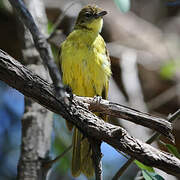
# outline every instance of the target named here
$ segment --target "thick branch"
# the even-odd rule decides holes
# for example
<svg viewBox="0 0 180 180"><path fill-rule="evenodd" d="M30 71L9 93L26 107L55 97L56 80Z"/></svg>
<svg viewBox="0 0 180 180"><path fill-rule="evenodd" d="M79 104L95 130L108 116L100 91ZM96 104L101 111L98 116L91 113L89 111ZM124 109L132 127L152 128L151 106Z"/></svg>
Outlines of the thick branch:
<svg viewBox="0 0 180 180"><path fill-rule="evenodd" d="M95 173L96 180L102 180L102 163L101 158L102 160L101 145L101 141L98 141L91 138L88 139L91 145L92 151L92 157L94 165Z"/></svg>
<svg viewBox="0 0 180 180"><path fill-rule="evenodd" d="M149 145L138 140L131 136L122 128L108 123L101 120L96 116L92 113L89 112L86 106L82 106L78 105L76 100L72 98L72 102L68 105L59 100L55 95L54 86L49 84L49 83L41 78L37 75L33 73L14 59L1 50L0 53L0 79L18 90L26 96L33 98L37 102L52 111L63 116L67 120L77 126L80 131L86 135L95 139L106 142L119 151L123 151L124 152L145 164L151 166L158 168L167 172L171 174L175 175L180 173L180 160L173 156L169 154L160 151L154 148Z"/></svg>

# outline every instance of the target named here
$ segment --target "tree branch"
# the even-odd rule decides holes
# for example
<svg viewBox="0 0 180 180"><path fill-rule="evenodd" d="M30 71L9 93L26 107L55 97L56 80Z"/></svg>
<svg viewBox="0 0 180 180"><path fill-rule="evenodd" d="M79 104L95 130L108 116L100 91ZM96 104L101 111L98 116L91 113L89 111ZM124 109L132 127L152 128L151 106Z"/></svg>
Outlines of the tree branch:
<svg viewBox="0 0 180 180"><path fill-rule="evenodd" d="M48 37L47 39L48 41L54 36L62 21L65 16L65 15L69 8L70 9L76 2L77 4L77 0L75 0L73 1L68 3L65 9L64 11L63 9L63 11L59 16L56 21L53 25L53 29L51 33Z"/></svg>
<svg viewBox="0 0 180 180"><path fill-rule="evenodd" d="M124 119L135 123L154 130L162 134L167 137L171 140L174 141L174 138L172 134L171 135L172 130L172 126L170 122L169 122L165 119L158 117L153 116L147 113L144 113L134 109L112 102L108 102L110 101L102 99L100 101L96 101L96 99L95 98L85 97L81 97L75 96L77 97L73 97L79 102L82 102L87 104L88 108L93 112L100 112L100 113L116 117Z"/></svg>
<svg viewBox="0 0 180 180"><path fill-rule="evenodd" d="M68 104L67 102L66 105L63 101L58 99L55 95L55 87L44 80L37 75L33 73L10 56L6 53L1 50L0 53L0 80L4 81L9 85L15 88L25 95L33 99L40 104L44 106L48 109L54 112L63 116L67 120L72 123L85 135L89 137L97 140L106 142L117 150L122 151L133 157L143 163L147 165L155 167L165 171L166 172L171 174L176 175L180 173L180 160L170 154L161 151L156 149L151 146L136 139L128 134L127 131L122 128L108 123L101 120L87 109L87 104L78 102L75 98Z"/></svg>
<svg viewBox="0 0 180 180"><path fill-rule="evenodd" d="M19 161L18 163L17 180L31 179L32 180L42 180L46 178L46 174L42 166L42 162L48 159L49 152L51 148L51 137L53 120L52 117L52 112L47 110L46 108L33 101L33 100L25 97L25 111L21 123L22 121L21 151ZM35 48L31 35L29 31L22 23L18 23L19 27L17 28L23 32L18 34L19 38L23 43L22 51L23 57L23 62L34 72L38 72L39 75L47 80L50 79L49 74L42 64L42 61L38 52ZM47 19L45 11L44 2L43 0L38 0L34 1L24 0L24 2L29 10L33 16L35 21L38 23L38 26L45 34L47 29Z"/></svg>
<svg viewBox="0 0 180 180"><path fill-rule="evenodd" d="M112 179L113 180L117 180L126 170L131 164L135 159L132 157L130 158L129 158L127 162L119 169ZM156 140L162 135L160 134L156 132L157 133L155 133L145 142L148 144L150 144ZM174 113L172 115L168 116L168 120L169 122L173 122L174 120L180 116L180 109L178 110Z"/></svg>
<svg viewBox="0 0 180 180"><path fill-rule="evenodd" d="M89 141L91 145L92 151L92 159L94 164L95 174L96 180L100 180L104 179L102 177L102 165L101 158L102 160L101 145L101 141L98 141L94 139L90 138L88 138Z"/></svg>
<svg viewBox="0 0 180 180"><path fill-rule="evenodd" d="M17 12L20 18L27 28L28 28L32 35L36 49L38 50L43 61L48 68L50 75L55 86L56 95L59 97L65 97L65 92L64 87L61 80L61 76L59 71L54 61L51 49L49 44L47 43L46 38L39 30L34 21L32 16L27 9L22 1L23 0L19 0L13 1L15 0L9 0L10 3Z"/></svg>

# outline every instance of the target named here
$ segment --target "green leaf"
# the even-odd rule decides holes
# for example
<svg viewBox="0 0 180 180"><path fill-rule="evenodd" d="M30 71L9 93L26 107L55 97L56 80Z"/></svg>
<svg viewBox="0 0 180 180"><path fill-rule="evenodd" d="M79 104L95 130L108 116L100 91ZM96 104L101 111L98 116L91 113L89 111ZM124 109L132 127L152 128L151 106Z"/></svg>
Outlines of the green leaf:
<svg viewBox="0 0 180 180"><path fill-rule="evenodd" d="M156 173L149 172L145 170L142 170L142 173L145 180L164 180L164 178Z"/></svg>
<svg viewBox="0 0 180 180"><path fill-rule="evenodd" d="M147 166L137 160L134 160L134 162L140 169L149 171L150 172L155 172L153 168L149 166Z"/></svg>
<svg viewBox="0 0 180 180"><path fill-rule="evenodd" d="M160 74L163 78L168 79L172 79L176 71L178 71L180 68L180 64L179 60L171 60L167 62L161 69Z"/></svg>
<svg viewBox="0 0 180 180"><path fill-rule="evenodd" d="M173 62L169 62L163 66L160 72L161 76L167 79L171 79L173 77L175 70L175 64Z"/></svg>
<svg viewBox="0 0 180 180"><path fill-rule="evenodd" d="M52 32L53 28L54 27L52 22L50 21L48 21L47 27L48 31L48 35L49 34Z"/></svg>
<svg viewBox="0 0 180 180"><path fill-rule="evenodd" d="M169 152L170 152L175 156L180 159L180 154L175 146L174 146L170 144L165 144L165 145L167 148Z"/></svg>
<svg viewBox="0 0 180 180"><path fill-rule="evenodd" d="M3 9L4 7L4 2L1 0L0 1L0 9Z"/></svg>
<svg viewBox="0 0 180 180"><path fill-rule="evenodd" d="M121 11L125 13L125 12L129 11L130 7L130 0L114 0L114 1L116 5Z"/></svg>

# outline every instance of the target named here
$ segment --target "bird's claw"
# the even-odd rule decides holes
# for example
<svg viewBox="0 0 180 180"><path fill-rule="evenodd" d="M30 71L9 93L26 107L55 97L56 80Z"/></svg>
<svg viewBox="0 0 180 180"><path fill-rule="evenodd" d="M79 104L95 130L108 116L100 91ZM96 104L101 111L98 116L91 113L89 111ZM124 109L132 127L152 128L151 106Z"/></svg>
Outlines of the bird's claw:
<svg viewBox="0 0 180 180"><path fill-rule="evenodd" d="M94 101L99 104L101 102L102 98L103 97L96 95L98 96L94 96L93 98L93 102Z"/></svg>

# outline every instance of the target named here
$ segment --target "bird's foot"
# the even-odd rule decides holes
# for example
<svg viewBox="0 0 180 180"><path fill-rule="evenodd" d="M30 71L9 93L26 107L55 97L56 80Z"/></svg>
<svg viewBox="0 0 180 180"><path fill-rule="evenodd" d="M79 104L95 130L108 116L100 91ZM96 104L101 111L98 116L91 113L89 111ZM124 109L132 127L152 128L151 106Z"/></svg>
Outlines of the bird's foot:
<svg viewBox="0 0 180 180"><path fill-rule="evenodd" d="M94 96L93 98L93 102L94 101L98 104L101 102L102 98L103 97L96 95L98 96Z"/></svg>

